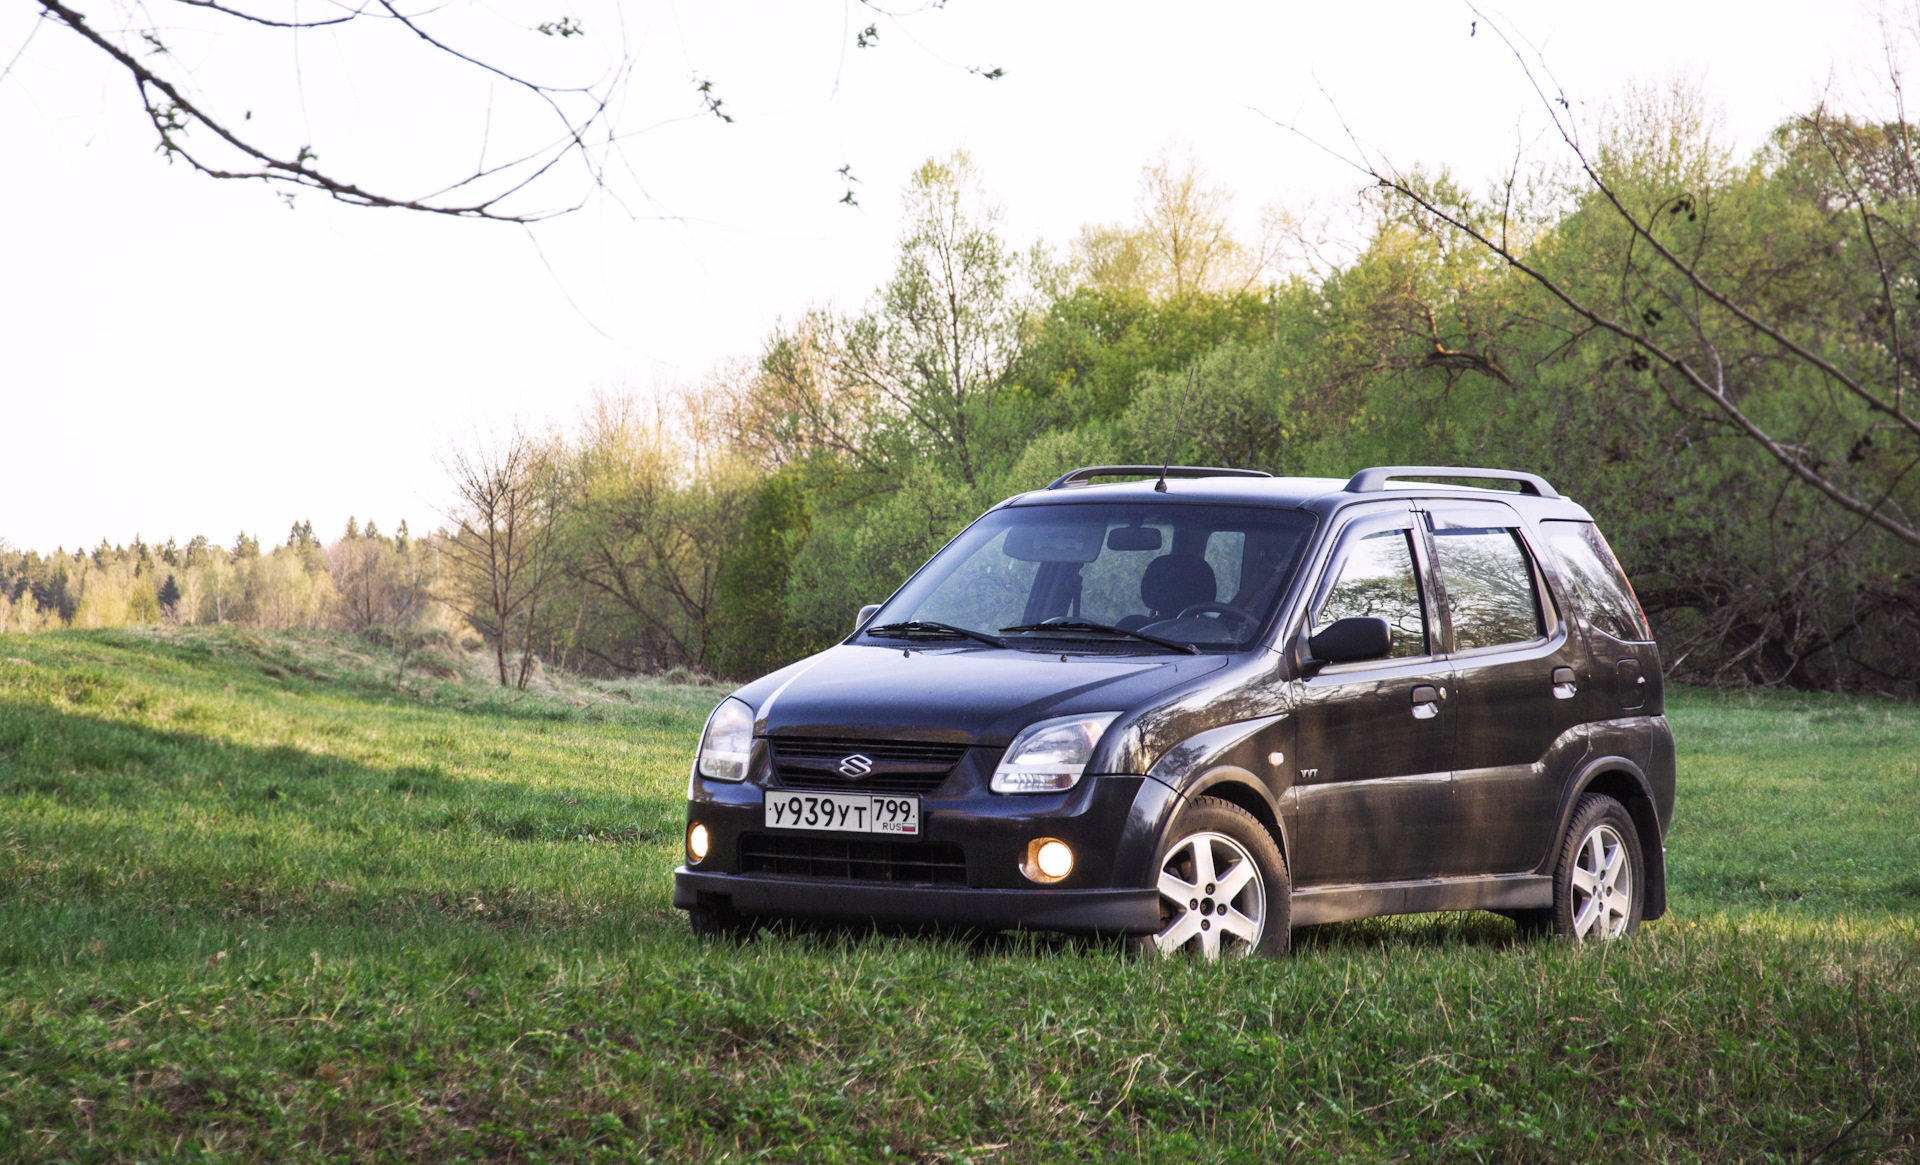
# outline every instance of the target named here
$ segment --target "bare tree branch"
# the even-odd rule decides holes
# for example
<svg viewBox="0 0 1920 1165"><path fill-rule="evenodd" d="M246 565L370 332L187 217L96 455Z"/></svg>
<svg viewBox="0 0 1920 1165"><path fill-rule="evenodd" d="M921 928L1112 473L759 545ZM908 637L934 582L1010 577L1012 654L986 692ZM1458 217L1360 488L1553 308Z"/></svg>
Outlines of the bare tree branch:
<svg viewBox="0 0 1920 1165"><path fill-rule="evenodd" d="M341 202L367 207L398 208L458 217L492 219L522 223L542 220L578 207L524 214L502 213L494 208L502 195L469 204L438 204L414 198L384 196L319 170L307 148L294 158L277 157L244 139L183 94L179 88L94 28L83 14L59 0L36 0L46 13L67 26L127 70L135 80L143 108L169 157L183 157L194 169L210 177L225 179L258 179L323 191ZM182 143L182 137L196 122L256 165L253 169L234 170L209 163ZM597 120L606 107L602 100L589 120ZM579 128L571 129L575 144L581 143Z"/></svg>
<svg viewBox="0 0 1920 1165"><path fill-rule="evenodd" d="M219 114L220 102L205 95L194 97L191 72L170 54L144 0L131 0L137 23L129 30L109 29L88 19L89 0L35 0L43 17L66 27L133 80L142 109L166 158L182 160L203 176L226 180L257 180L280 187L318 191L345 204L526 224L569 214L598 194L626 207L609 187L608 173L631 172L620 144L635 135L611 124L623 107L637 61L619 20L621 54L597 79L585 84L558 84L539 81L466 49L428 24L440 6L411 8L402 0L331 0L336 14L313 20L280 19L250 11L241 0L173 0L185 7L255 27L293 33L325 28L337 30L365 20L406 29L432 54L507 83L541 105L557 125L547 141L505 163L487 165L484 156L469 174L441 182L429 193L402 193L321 164L311 141L296 149L270 146L259 128ZM523 198L534 186L553 187L561 164L579 165L583 186L536 209L523 206ZM702 111L665 119L648 129L697 115L732 122L711 82L694 75L691 90ZM568 17L526 31L566 39L581 35L581 26ZM859 2L896 23L911 12L896 12L864 0L842 0L850 8ZM991 79L1001 70L967 69Z"/></svg>
<svg viewBox="0 0 1920 1165"><path fill-rule="evenodd" d="M271 27L291 29L309 29L349 23L364 14L365 9L356 9L343 16L325 20L285 22L258 16L225 6L212 0L178 0L178 2L192 6L210 9L253 23Z"/></svg>

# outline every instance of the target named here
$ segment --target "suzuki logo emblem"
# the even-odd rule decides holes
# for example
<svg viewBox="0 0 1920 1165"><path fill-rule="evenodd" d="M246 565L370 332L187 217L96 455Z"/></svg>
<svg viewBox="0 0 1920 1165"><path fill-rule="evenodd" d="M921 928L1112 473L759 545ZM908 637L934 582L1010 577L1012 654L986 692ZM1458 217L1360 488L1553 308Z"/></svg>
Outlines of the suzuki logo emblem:
<svg viewBox="0 0 1920 1165"><path fill-rule="evenodd" d="M838 771L844 776L851 778L863 777L872 771L874 763L872 759L862 754L853 754L842 759L837 766Z"/></svg>

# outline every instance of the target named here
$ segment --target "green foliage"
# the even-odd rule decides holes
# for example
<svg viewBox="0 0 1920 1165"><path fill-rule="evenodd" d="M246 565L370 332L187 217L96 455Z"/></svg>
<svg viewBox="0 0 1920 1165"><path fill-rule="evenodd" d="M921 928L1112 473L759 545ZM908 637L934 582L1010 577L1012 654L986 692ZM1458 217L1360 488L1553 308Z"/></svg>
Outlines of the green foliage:
<svg viewBox="0 0 1920 1165"><path fill-rule="evenodd" d="M1269 301L1259 294L1198 295L1178 300L1155 301L1142 292L1080 287L1054 303L1029 340L1014 376L1038 396L1056 402L1057 424L1072 425L1115 419L1126 410L1144 372L1178 372L1223 342L1257 343L1268 338L1275 323Z"/></svg>
<svg viewBox="0 0 1920 1165"><path fill-rule="evenodd" d="M815 517L810 535L792 563L788 597L788 624L792 645L802 651L816 651L850 635L859 606L882 601L949 539L967 526L987 506L1000 499L981 487L970 487L929 468L909 471L890 494L865 508Z"/></svg>
<svg viewBox="0 0 1920 1165"><path fill-rule="evenodd" d="M999 239L997 214L964 156L916 172L897 272L864 315L815 312L770 338L757 368L722 393L723 447L751 458L762 474L798 470L812 522L792 554L768 557L766 581L784 577L784 638L766 639L766 602L741 634L782 645L775 657L727 655L723 669L738 675L841 638L857 605L882 597L979 510L1077 463L1183 461L1340 478L1369 463L1489 464L1541 472L1603 521L1679 674L1705 680L1910 691L1920 683L1920 583L1912 553L1798 484L1719 408L1407 198L1381 198L1363 245L1348 261L1253 291L1246 276L1275 252L1225 235L1222 193L1163 160L1146 171L1138 223L1089 229L1064 265ZM1718 147L1693 98L1681 91L1634 95L1605 134L1600 164L1625 206L1657 218L1657 238L1829 360L1884 384L1905 375L1887 365L1920 301L1886 306L1874 250L1920 263L1920 236L1894 130L1818 116L1789 123L1765 149L1739 164ZM1861 497L1884 498L1890 513L1920 512L1897 427L1715 312L1689 306L1690 287L1671 270L1648 264L1612 206L1591 190L1543 172L1523 188L1482 199L1441 171L1415 173L1409 188L1459 221L1507 240L1571 294L1633 320L1702 365L1716 352L1730 373L1729 398ZM650 646L638 654L656 668L679 658Z"/></svg>
<svg viewBox="0 0 1920 1165"><path fill-rule="evenodd" d="M686 449L658 417L646 417L636 399L600 398L579 435L556 450L556 483L562 483L556 536L546 562L537 564L553 578L540 603L540 625L530 629L532 647L549 660L585 666L591 661L616 675L681 667L709 673L713 668L722 556L735 539L742 517L755 495L758 478L741 459L721 453L706 457Z"/></svg>
<svg viewBox="0 0 1920 1165"><path fill-rule="evenodd" d="M789 657L786 599L794 557L807 538L811 521L807 497L799 474L788 472L771 475L758 484L734 538L721 557L717 583L713 658L721 674L744 676L763 674L783 664Z"/></svg>
<svg viewBox="0 0 1920 1165"><path fill-rule="evenodd" d="M1920 851L1908 825L1920 812L1920 716L1910 704L1819 695L1673 693L1682 792L1669 845L1673 913L1628 943L1597 950L1515 940L1511 924L1484 913L1383 920L1306 929L1288 959L1220 967L1132 960L1101 944L1027 937L979 941L844 934L766 934L745 945L696 943L668 903L693 740L718 691L658 683L572 684L554 696L394 676L394 658L347 638L192 630L68 633L11 640L0 668L0 1137L7 1160L724 1160L1265 1160L1747 1161L1824 1159L1903 1159L1920 1118Z"/></svg>

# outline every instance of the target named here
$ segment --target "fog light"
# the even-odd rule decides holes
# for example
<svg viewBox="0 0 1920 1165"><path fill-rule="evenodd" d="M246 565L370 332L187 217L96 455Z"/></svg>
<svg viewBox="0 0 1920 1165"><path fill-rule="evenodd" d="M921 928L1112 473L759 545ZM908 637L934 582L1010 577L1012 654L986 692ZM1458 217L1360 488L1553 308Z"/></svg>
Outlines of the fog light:
<svg viewBox="0 0 1920 1165"><path fill-rule="evenodd" d="M1026 860L1022 864L1022 872L1031 880L1042 883L1058 882L1070 875L1074 862L1073 853L1067 844L1057 839L1041 838L1029 843Z"/></svg>
<svg viewBox="0 0 1920 1165"><path fill-rule="evenodd" d="M689 854L695 863L703 861L709 853L711 841L709 832L705 824L695 823L688 829L687 846Z"/></svg>

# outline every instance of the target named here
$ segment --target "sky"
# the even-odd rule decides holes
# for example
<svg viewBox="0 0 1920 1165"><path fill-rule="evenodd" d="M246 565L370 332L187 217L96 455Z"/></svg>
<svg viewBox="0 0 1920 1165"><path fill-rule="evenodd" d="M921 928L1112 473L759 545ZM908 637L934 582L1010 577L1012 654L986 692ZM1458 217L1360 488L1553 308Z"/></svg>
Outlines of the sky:
<svg viewBox="0 0 1920 1165"><path fill-rule="evenodd" d="M1364 181L1314 140L1342 147L1344 129L1394 163L1444 165L1476 186L1505 170L1521 145L1550 158L1537 100L1490 19L1537 46L1571 99L1597 110L1632 84L1689 76L1721 107L1728 142L1743 149L1828 90L1873 90L1883 8L1836 3L1517 2L1475 11L1447 0L1361 3L1029 3L965 0L893 17L851 0L454 2L432 17L460 45L543 76L592 78L621 60L633 68L613 123L626 135L599 193L562 168L534 205L587 198L579 210L531 227L350 207L304 192L289 204L260 183L211 181L159 155L128 78L71 32L12 4L0 19L0 541L38 551L204 534L225 545L242 529L277 543L296 520L334 538L351 516L430 529L448 492L436 459L449 447L514 425L567 426L597 391L658 392L755 353L771 328L818 304L857 309L890 272L902 184L920 160L964 147L980 166L1015 243L1069 241L1082 225L1131 217L1142 167L1169 146L1187 148L1231 191L1248 226L1262 204L1351 208ZM486 83L385 29L209 32L198 11L152 0L173 62L205 98L289 152L312 142L324 163L381 188L419 191L546 132L539 111L505 82ZM327 0L258 0L250 12L311 18ZM527 30L570 13L587 35L546 39ZM110 0L72 0L102 28L125 20ZM696 81L709 80L729 123L705 111ZM853 47L870 22L878 42Z"/></svg>

